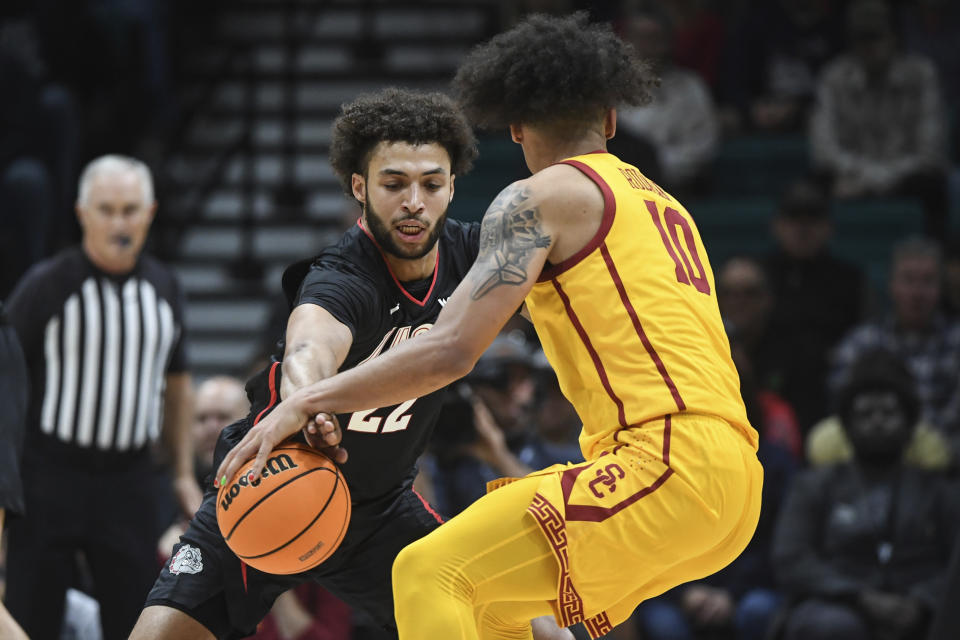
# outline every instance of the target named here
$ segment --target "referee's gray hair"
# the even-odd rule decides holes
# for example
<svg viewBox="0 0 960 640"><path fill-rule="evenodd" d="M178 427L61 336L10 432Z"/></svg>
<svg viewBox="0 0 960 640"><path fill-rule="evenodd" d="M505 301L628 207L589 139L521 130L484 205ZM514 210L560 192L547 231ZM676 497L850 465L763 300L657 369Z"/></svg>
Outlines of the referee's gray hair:
<svg viewBox="0 0 960 640"><path fill-rule="evenodd" d="M79 183L77 205L84 205L87 200L93 179L98 175L105 172L131 171L139 175L143 191L144 201L147 205L155 203L152 175L146 164L136 158L115 154L108 154L96 158L88 163L82 172Z"/></svg>
<svg viewBox="0 0 960 640"><path fill-rule="evenodd" d="M929 239L918 236L910 236L895 245L893 249L891 266L896 266L901 260L909 258L932 258L939 268L942 263L942 251L939 245L935 242Z"/></svg>

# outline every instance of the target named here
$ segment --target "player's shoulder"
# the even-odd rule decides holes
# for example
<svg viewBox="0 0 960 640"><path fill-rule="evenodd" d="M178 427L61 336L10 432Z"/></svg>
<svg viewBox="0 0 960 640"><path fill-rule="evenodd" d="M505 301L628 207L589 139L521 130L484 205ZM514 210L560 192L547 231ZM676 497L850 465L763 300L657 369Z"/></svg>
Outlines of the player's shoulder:
<svg viewBox="0 0 960 640"><path fill-rule="evenodd" d="M382 280L382 259L373 243L366 236L362 229L357 225L347 230L337 243L325 248L313 258L295 263L287 268L283 276L283 287L288 296L306 286L327 283L377 289L377 283Z"/></svg>
<svg viewBox="0 0 960 640"><path fill-rule="evenodd" d="M559 203L567 202L572 198L575 203L595 203L600 194L597 188L597 177L590 176L588 172L571 164L561 162L549 166L527 178L514 184L520 185L522 189L535 192L538 198Z"/></svg>
<svg viewBox="0 0 960 640"><path fill-rule="evenodd" d="M336 243L323 249L315 258L310 270L327 268L342 271L348 273L366 273L379 266L382 260L376 247L358 223L348 228Z"/></svg>
<svg viewBox="0 0 960 640"><path fill-rule="evenodd" d="M602 184L582 170L567 164L558 163L545 168L527 178L514 182L503 190L497 197L497 201L503 210L511 210L520 207L530 208L537 207L543 220L566 218L570 215L582 215L584 211L603 212L605 203Z"/></svg>

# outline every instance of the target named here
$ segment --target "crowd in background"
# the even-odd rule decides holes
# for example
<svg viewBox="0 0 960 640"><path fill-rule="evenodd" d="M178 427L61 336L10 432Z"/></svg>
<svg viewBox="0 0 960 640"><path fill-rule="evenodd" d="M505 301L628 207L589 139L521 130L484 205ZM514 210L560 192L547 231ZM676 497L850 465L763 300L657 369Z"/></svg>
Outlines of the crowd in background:
<svg viewBox="0 0 960 640"><path fill-rule="evenodd" d="M945 0L852 0L557 2L529 0L511 8L562 12L589 6L598 18L610 20L658 69L662 84L653 105L618 113L618 134L609 147L686 204L718 190L712 164L723 143L743 135L773 133L806 136L810 164L785 187L766 194L778 204L769 214L770 251L743 250L713 267L717 292L750 421L761 435L759 455L765 470L762 517L756 535L744 554L722 572L645 602L611 637L619 640L914 639L936 626L948 588L956 588L956 541L960 536L960 493L955 485L960 439L960 253L959 222L960 7ZM176 41L202 30L203 19L185 27L181 4L152 1L4 3L0 17L0 261L0 299L6 298L29 266L80 238L72 216L79 167L105 150L131 153L151 162L176 117ZM487 481L560 462L578 462L579 419L564 398L529 326L519 319L499 337L471 374L452 388L429 453L422 461L418 486L443 515L453 516L483 494ZM922 233L890 246L884 286L880 290L862 266L836 253L832 215L837 202L879 198L912 199L920 205ZM320 588L302 588L281 598L257 638L345 640L378 637L379 632ZM247 412L241 380L224 375L198 384L193 405L197 482L205 482L218 430ZM68 600L63 638L99 638L89 567L78 566ZM157 564L162 564L182 525L167 482L157 480ZM266 345L278 339L275 325L264 329Z"/></svg>

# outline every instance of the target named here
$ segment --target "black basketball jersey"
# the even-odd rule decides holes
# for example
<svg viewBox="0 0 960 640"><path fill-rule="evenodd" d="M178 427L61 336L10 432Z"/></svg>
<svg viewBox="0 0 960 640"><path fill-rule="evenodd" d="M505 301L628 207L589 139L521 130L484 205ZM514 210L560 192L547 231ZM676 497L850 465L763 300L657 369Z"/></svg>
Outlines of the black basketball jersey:
<svg viewBox="0 0 960 640"><path fill-rule="evenodd" d="M397 280L372 237L359 223L348 231L338 244L324 251L314 260L303 278L295 265L284 274L284 288L297 305L309 303L321 306L351 330L354 340L340 371L351 368L385 352L394 346L431 328L442 308L478 255L480 225L448 220L438 240L437 262L433 275L423 280L402 283ZM416 474L416 460L426 447L440 409L443 393L443 388L423 397L411 399L398 405L338 415L343 435L342 445L349 451L349 458L342 469L355 502L371 499L408 485Z"/></svg>

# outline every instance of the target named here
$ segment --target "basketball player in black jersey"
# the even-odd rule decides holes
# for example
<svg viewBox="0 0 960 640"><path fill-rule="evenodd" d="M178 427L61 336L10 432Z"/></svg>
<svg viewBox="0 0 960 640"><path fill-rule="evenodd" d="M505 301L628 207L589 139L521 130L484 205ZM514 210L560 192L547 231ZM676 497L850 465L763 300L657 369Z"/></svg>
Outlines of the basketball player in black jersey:
<svg viewBox="0 0 960 640"><path fill-rule="evenodd" d="M214 468L255 423L280 400L300 388L372 358L430 328L444 304L477 257L480 225L446 220L446 210L454 194L454 177L467 172L475 154L475 139L464 117L444 95L388 89L345 105L332 130L331 163L346 190L361 204L363 215L335 246L325 250L314 260L293 265L284 273L283 286L293 309L287 326L283 364L276 362L246 384L252 410L247 418L224 429L217 446ZM339 549L316 569L293 576L264 574L240 562L227 547L216 524L215 491L210 481L203 503L158 578L131 638L223 639L249 636L280 593L307 580L316 581L353 607L365 610L374 620L395 635L390 569L400 549L438 527L443 520L412 487L418 456L423 452L437 418L442 397L440 391L393 406L336 416L343 428L342 446L325 451L342 466L353 500L351 524ZM567 630L557 628L552 619L542 618L534 623L537 640L573 638Z"/></svg>

